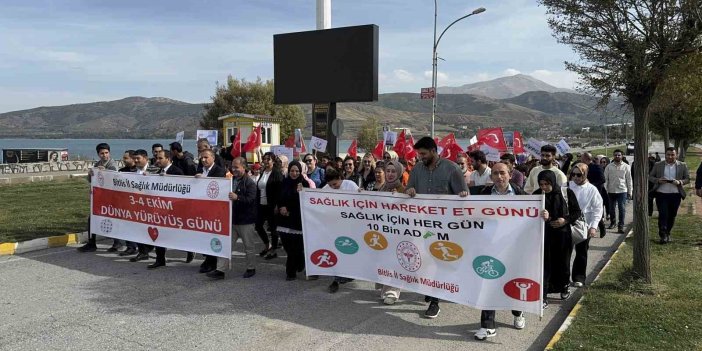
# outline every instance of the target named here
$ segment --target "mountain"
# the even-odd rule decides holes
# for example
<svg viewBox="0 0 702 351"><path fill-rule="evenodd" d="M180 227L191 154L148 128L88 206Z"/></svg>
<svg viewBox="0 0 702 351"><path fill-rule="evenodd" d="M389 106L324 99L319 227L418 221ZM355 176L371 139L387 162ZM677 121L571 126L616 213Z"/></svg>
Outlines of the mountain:
<svg viewBox="0 0 702 351"><path fill-rule="evenodd" d="M166 98L129 97L121 100L50 107L43 107L0 114L0 137L12 137L73 138L88 137L121 138L142 138L171 136L182 130L194 134L199 125L199 119L203 111L203 104L192 104Z"/></svg>
<svg viewBox="0 0 702 351"><path fill-rule="evenodd" d="M437 87L438 94L464 94L479 95L497 99L503 99L515 97L531 91L543 91L552 93L557 92L573 92L572 90L555 87L528 75L518 74L517 75L499 78L487 81L468 84L458 87Z"/></svg>
<svg viewBox="0 0 702 351"><path fill-rule="evenodd" d="M576 117L582 122L587 122L600 123L600 117L605 113L602 109L596 108L598 100L592 96L581 94L566 92L560 92L550 93L542 91L531 91L515 97L501 100L502 101L545 113L553 116L564 117ZM621 99L614 97L608 103L606 110L609 115L621 115L631 114L630 111L626 111L623 106L626 106Z"/></svg>

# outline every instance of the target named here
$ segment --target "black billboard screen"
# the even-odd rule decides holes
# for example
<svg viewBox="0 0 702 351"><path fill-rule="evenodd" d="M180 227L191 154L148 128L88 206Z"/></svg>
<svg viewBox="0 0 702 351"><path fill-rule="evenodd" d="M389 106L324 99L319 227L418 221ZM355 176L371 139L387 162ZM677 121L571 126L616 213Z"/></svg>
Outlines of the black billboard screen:
<svg viewBox="0 0 702 351"><path fill-rule="evenodd" d="M373 25L358 26L274 35L274 80L275 86L274 103L279 104L287 104L377 101L378 97L378 26Z"/></svg>

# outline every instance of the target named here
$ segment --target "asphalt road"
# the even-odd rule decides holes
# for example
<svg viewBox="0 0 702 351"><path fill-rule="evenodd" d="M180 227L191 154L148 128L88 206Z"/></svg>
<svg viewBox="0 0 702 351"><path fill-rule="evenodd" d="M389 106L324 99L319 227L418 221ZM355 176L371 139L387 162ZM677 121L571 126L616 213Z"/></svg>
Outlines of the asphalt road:
<svg viewBox="0 0 702 351"><path fill-rule="evenodd" d="M23 255L0 257L0 350L94 350L99 348L114 350L196 349L267 350L392 350L442 349L469 350L538 350L544 348L581 294L576 293L567 301L553 299L543 318L527 314L527 327L523 330L513 329L510 311L497 312L498 335L485 342L474 341L473 334L479 327L479 311L465 306L443 302L440 316L433 320L421 318L426 306L421 295L404 292L395 306L384 306L370 282L354 282L343 285L337 294L329 294L326 289L331 279L323 276L319 281L284 281L284 255L271 261L259 260L256 277L243 280L243 257L241 245L234 246L237 253L233 270L224 281L212 281L197 272L200 260L187 264L183 262L183 253L170 251L168 267L152 271L146 269L147 262L131 263L115 255L103 252L109 242L103 241L99 252L81 254L71 247L51 249ZM625 236L611 231L604 239L592 239L589 260L589 282Z"/></svg>

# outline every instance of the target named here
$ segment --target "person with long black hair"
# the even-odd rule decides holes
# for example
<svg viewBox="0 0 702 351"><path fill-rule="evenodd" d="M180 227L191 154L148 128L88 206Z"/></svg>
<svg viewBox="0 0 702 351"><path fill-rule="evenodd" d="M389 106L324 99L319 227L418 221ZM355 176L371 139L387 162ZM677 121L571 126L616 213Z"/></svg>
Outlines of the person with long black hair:
<svg viewBox="0 0 702 351"><path fill-rule="evenodd" d="M580 218L581 210L576 196L572 190L566 188L565 191L568 197L567 203L556 179L556 173L550 170L542 170L537 177L539 188L532 194L545 194L545 208L548 213L548 217L546 221L544 243L544 274L543 281L544 301L548 293L560 293L560 297L564 300L570 297L570 263L573 249L570 225Z"/></svg>
<svg viewBox="0 0 702 351"><path fill-rule="evenodd" d="M276 218L274 214L280 193L282 182L284 177L281 171L275 164L275 155L271 152L267 152L263 155L261 164L263 168L257 182L257 202L258 207L257 218L255 228L260 238L263 242L265 246L264 250L259 253L260 256L265 256L264 259L272 259L277 257L278 235L276 229ZM267 222L271 234L269 239L268 234L264 226L264 222Z"/></svg>
<svg viewBox="0 0 702 351"><path fill-rule="evenodd" d="M287 255L286 266L286 280L290 281L296 279L297 272L303 272L305 265L304 246L302 228L301 209L299 199L299 193L304 188L310 188L309 183L304 179L302 174L303 170L299 161L291 161L288 166L287 176L282 183L281 192L278 204L279 211L277 221L278 226L277 229Z"/></svg>

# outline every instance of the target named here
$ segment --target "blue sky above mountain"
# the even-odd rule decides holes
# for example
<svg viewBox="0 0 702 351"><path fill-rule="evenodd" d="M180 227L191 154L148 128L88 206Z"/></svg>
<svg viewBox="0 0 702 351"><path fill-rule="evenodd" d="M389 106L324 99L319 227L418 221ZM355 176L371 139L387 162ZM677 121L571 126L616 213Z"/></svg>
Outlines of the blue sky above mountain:
<svg viewBox="0 0 702 351"><path fill-rule="evenodd" d="M228 74L252 80L259 76L267 80L273 76L272 35L280 33L315 29L315 0L198 1L28 1L6 0L0 13L0 112L35 107L117 99L127 96L162 96L189 102L205 102L213 94L216 81L224 81ZM575 59L570 49L555 42L546 23L545 9L532 0L476 1L439 1L439 31L460 16L482 6L486 12L458 23L447 32L439 47L439 82L439 86L456 86L523 72L557 87L574 88L577 76L564 70L563 61ZM420 88L431 85L431 52L433 28L433 2L429 0L416 1L382 0L332 0L332 26L337 27L373 23L380 26L380 92L418 92Z"/></svg>

